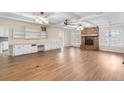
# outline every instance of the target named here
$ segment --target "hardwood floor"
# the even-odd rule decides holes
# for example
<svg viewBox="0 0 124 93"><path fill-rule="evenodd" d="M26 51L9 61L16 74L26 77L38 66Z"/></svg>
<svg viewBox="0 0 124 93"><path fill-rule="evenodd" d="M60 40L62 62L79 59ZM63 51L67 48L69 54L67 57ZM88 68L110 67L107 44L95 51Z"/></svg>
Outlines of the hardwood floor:
<svg viewBox="0 0 124 93"><path fill-rule="evenodd" d="M124 80L124 66L122 63L124 59L124 54L114 53L110 52L94 51L87 51L81 50L78 48L65 48L63 52L62 52L59 50L54 50L47 52L41 52L34 54L26 55L15 57L0 56L0 80Z"/></svg>

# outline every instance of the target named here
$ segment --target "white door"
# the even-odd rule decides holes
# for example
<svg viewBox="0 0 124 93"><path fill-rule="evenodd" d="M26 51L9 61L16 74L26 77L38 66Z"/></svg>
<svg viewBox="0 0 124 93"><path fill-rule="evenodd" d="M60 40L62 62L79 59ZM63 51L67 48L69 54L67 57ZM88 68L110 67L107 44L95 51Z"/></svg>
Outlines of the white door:
<svg viewBox="0 0 124 93"><path fill-rule="evenodd" d="M81 31L72 31L71 34L71 45L75 47L80 47L81 41Z"/></svg>
<svg viewBox="0 0 124 93"><path fill-rule="evenodd" d="M64 44L64 31L59 31L59 40L61 44L61 49L63 52Z"/></svg>

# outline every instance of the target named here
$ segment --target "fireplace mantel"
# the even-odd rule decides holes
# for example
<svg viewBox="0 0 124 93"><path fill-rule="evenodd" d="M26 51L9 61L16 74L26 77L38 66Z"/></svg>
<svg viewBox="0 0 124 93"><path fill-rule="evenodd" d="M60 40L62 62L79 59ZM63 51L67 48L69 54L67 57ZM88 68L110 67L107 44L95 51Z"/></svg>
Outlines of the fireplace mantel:
<svg viewBox="0 0 124 93"><path fill-rule="evenodd" d="M85 35L80 35L83 36L98 36L98 34L87 34Z"/></svg>
<svg viewBox="0 0 124 93"><path fill-rule="evenodd" d="M82 32L81 39L81 44L80 48L82 49L86 49L97 50L99 49L98 37L99 33L98 35L99 31L99 28L97 27L93 27L89 28L85 28Z"/></svg>

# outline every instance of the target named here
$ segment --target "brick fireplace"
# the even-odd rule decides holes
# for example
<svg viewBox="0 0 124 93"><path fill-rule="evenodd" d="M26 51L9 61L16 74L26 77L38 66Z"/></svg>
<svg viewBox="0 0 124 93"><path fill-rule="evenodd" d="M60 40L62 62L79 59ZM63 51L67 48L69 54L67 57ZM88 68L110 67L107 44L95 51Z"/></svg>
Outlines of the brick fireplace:
<svg viewBox="0 0 124 93"><path fill-rule="evenodd" d="M98 38L99 28L97 27L92 27L90 28L84 28L83 32L82 30L81 39L81 43L80 47L81 49L85 49L98 50L99 49L99 45Z"/></svg>

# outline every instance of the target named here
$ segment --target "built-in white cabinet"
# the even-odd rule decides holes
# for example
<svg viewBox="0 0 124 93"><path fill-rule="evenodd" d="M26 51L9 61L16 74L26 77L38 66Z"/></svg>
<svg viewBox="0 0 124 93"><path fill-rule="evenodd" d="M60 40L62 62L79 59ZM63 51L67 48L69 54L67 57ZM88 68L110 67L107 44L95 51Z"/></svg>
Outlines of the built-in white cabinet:
<svg viewBox="0 0 124 93"><path fill-rule="evenodd" d="M24 51L24 49L23 45L15 45L13 48L13 56L22 55L23 55Z"/></svg>
<svg viewBox="0 0 124 93"><path fill-rule="evenodd" d="M32 45L24 45L23 48L23 54L27 54L32 53L31 46Z"/></svg>
<svg viewBox="0 0 124 93"><path fill-rule="evenodd" d="M14 30L13 33L13 39L24 39L25 37L25 31L23 30Z"/></svg>
<svg viewBox="0 0 124 93"><path fill-rule="evenodd" d="M41 34L40 38L45 39L49 36L48 35L47 31L42 31L40 32Z"/></svg>
<svg viewBox="0 0 124 93"><path fill-rule="evenodd" d="M43 47L43 51L46 51L55 49L59 49L63 47L63 45L62 40L57 40L53 41L49 41L45 43L39 44L33 44L19 45L13 45L9 46L9 51L10 55L15 56L21 55L34 53L38 52L38 47L39 45L43 45L44 49Z"/></svg>
<svg viewBox="0 0 124 93"><path fill-rule="evenodd" d="M13 32L13 39L27 39L29 40L32 39L30 40L35 39L42 39L47 38L48 35L46 31L41 31L37 29L29 28L25 28L27 29L14 29Z"/></svg>
<svg viewBox="0 0 124 93"><path fill-rule="evenodd" d="M46 31L42 31L35 29L26 28L25 31L25 39L36 39L47 38L47 32Z"/></svg>
<svg viewBox="0 0 124 93"><path fill-rule="evenodd" d="M8 41L2 41L4 42L0 42L0 53L3 53L4 50L8 50Z"/></svg>
<svg viewBox="0 0 124 93"><path fill-rule="evenodd" d="M2 45L3 50L8 50L8 41L4 41L3 40Z"/></svg>
<svg viewBox="0 0 124 93"><path fill-rule="evenodd" d="M45 45L44 50L46 51L50 50L50 44L48 43L46 44Z"/></svg>
<svg viewBox="0 0 124 93"><path fill-rule="evenodd" d="M25 31L25 39L40 39L41 33L39 32L42 32L36 29L34 29L26 28Z"/></svg>
<svg viewBox="0 0 124 93"><path fill-rule="evenodd" d="M24 47L23 51L24 50L23 54L27 54L34 53L38 51L37 48L38 47L34 44L30 45L24 45L23 49Z"/></svg>
<svg viewBox="0 0 124 93"><path fill-rule="evenodd" d="M38 47L34 44L30 45L15 45L9 49L12 49L13 52L11 52L12 54L10 55L15 56L27 54L34 53L38 51L37 48Z"/></svg>

